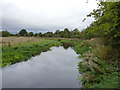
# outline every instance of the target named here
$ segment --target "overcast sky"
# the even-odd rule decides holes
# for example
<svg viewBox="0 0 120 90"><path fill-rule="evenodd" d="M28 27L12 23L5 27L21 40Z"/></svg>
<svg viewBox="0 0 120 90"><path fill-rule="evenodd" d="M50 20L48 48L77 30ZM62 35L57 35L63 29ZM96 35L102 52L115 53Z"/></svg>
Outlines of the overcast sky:
<svg viewBox="0 0 120 90"><path fill-rule="evenodd" d="M18 31L22 29L26 29L27 31L40 32L54 31L58 29L63 30L64 28L68 28L71 30L75 28L77 28L80 30L81 30L87 27L93 20L93 18L86 18L88 19L84 22L81 21L87 16L85 15L89 14L92 10L97 8L97 4L96 0L90 0L88 1L90 2L86 3L87 0L2 0L2 30L7 30L13 33L17 33Z"/></svg>

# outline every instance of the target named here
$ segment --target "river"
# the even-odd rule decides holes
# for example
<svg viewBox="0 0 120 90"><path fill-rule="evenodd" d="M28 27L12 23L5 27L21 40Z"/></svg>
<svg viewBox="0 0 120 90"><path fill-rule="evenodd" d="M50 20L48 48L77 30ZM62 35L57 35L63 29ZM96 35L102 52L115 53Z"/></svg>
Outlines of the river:
<svg viewBox="0 0 120 90"><path fill-rule="evenodd" d="M78 58L79 55L71 48L65 49L62 47L52 47L50 51L44 52L37 56L33 57L27 61L22 62L11 65L6 67L2 69L2 87L5 88L81 88L82 86L81 82L78 79L78 78L81 74L79 73L77 67L78 69L78 62L79 62L82 60Z"/></svg>

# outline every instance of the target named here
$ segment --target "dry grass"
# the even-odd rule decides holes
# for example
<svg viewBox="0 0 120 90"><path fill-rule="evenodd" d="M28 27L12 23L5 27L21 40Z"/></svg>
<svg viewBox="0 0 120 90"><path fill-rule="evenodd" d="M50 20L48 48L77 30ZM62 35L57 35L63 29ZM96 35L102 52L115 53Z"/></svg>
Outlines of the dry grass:
<svg viewBox="0 0 120 90"><path fill-rule="evenodd" d="M2 44L2 46L10 46L19 45L26 42L37 42L41 40L41 38L31 37L0 37L0 44Z"/></svg>

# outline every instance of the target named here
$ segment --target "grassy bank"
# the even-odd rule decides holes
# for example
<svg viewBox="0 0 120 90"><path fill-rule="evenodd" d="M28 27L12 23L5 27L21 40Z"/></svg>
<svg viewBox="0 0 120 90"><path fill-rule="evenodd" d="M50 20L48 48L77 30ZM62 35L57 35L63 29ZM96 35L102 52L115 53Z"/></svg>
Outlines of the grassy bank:
<svg viewBox="0 0 120 90"><path fill-rule="evenodd" d="M75 51L80 54L80 58L81 58L85 59L81 62L80 62L78 66L79 66L79 71L82 72L82 77L80 77L80 79L83 83L83 88L119 88L120 90L119 83L119 74L120 76L119 68L119 64L118 60L119 58L119 54L117 49L113 48L105 43L104 40L97 38L89 40L85 40L81 43L78 43L74 48Z"/></svg>
<svg viewBox="0 0 120 90"><path fill-rule="evenodd" d="M9 39L12 40L12 41L13 42L8 42L9 40L7 42L7 39L7 38L3 38L6 39L6 40L3 41L7 43L3 44L2 49L2 62L1 67L3 67L9 65L14 64L18 62L25 61L36 55L41 54L39 53L44 52L50 49L50 47L55 46L59 46L61 43L56 40L48 39L44 39L36 38L32 39L34 38L30 39L32 38L25 38L21 37L21 38L14 37L14 40L10 39L10 36L8 39ZM20 44L21 39L22 41Z"/></svg>
<svg viewBox="0 0 120 90"><path fill-rule="evenodd" d="M93 38L95 39L85 40L59 40L63 45L66 48L70 47L69 46L73 47L73 48L80 56L78 57L83 58L83 61L78 64L79 70L82 74L82 75L79 79L81 80L83 84L83 88L113 88L120 89L119 84L119 74L120 76L119 69L119 61L118 63L119 56L118 49L113 48L108 44L107 44L105 40L101 38Z"/></svg>

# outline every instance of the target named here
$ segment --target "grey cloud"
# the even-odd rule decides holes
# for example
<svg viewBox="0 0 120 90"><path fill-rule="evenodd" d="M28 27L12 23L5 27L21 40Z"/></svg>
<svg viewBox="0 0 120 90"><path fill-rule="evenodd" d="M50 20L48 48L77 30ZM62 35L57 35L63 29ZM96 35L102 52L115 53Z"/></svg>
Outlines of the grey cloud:
<svg viewBox="0 0 120 90"><path fill-rule="evenodd" d="M27 29L29 31L38 32L42 32L53 31L53 32L58 29L63 30L61 29L68 28L71 30L75 28L79 28L77 29L81 30L88 26L93 20L94 19L90 18L85 22L83 23L82 21L90 11L90 10L80 8L72 7L64 10L57 13L53 13L42 10L40 10L36 11L33 7L29 8L23 8L18 6L12 2L2 2L3 13L2 18L2 29L5 30L7 29L9 31L15 33L24 28L25 29ZM49 9L49 8L50 7L46 8ZM56 15L51 15L54 14Z"/></svg>

